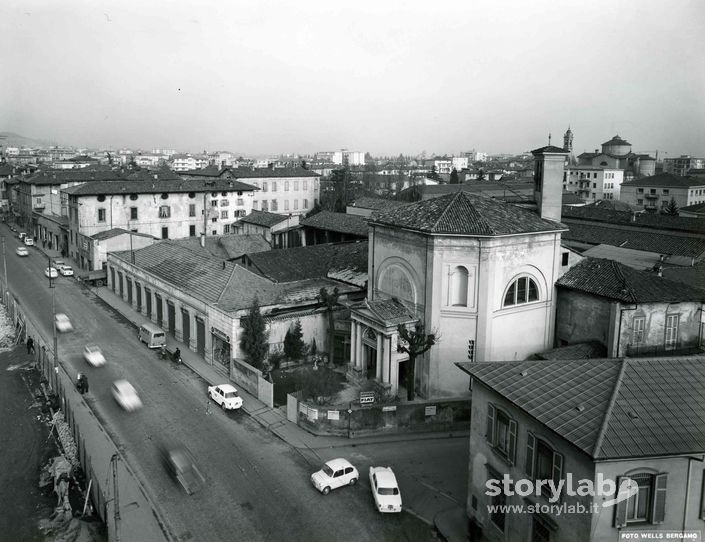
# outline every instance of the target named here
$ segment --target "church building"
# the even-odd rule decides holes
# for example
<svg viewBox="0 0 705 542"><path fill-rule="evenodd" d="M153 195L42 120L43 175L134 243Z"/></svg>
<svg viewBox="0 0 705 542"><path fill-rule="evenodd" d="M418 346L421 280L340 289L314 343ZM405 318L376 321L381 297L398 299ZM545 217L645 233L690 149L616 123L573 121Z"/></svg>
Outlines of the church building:
<svg viewBox="0 0 705 542"><path fill-rule="evenodd" d="M533 151L536 211L482 196L461 192L381 211L370 220L367 298L351 307L351 367L358 375L375 381L391 395L402 396L409 356L397 352L399 323L412 328L416 322L422 322L427 333L437 333L438 343L416 360L414 380L417 394L425 398L452 397L468 393L469 378L459 378L455 362L521 360L554 346L555 284L561 264L560 233L568 229L560 223L563 174L567 151L550 145Z"/></svg>

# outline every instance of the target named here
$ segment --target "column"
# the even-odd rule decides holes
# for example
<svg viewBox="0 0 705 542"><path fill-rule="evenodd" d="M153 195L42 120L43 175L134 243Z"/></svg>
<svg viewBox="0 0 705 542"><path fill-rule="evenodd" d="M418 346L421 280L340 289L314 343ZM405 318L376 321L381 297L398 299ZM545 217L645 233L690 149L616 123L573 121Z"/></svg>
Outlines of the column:
<svg viewBox="0 0 705 542"><path fill-rule="evenodd" d="M382 382L383 367L384 363L383 349L382 334L377 332L377 338L376 361L376 377L377 381Z"/></svg>
<svg viewBox="0 0 705 542"><path fill-rule="evenodd" d="M196 321L196 315L194 310L189 310L189 327L190 329L189 344L188 346L191 351L196 351L197 347Z"/></svg>
<svg viewBox="0 0 705 542"><path fill-rule="evenodd" d="M351 349L351 365L352 369L357 368L357 328L358 324L355 320L351 320L351 342L352 340Z"/></svg>
<svg viewBox="0 0 705 542"><path fill-rule="evenodd" d="M175 315L175 331L174 329L175 338L179 341L183 341L183 322L182 307L182 303L174 299Z"/></svg>
<svg viewBox="0 0 705 542"><path fill-rule="evenodd" d="M156 292L154 288L153 288L150 292L152 312L151 317L151 321L156 324L157 322L157 301Z"/></svg>
<svg viewBox="0 0 705 542"><path fill-rule="evenodd" d="M384 360L384 367L383 371L382 378L383 383L387 384L391 383L390 377L391 369L391 337L385 336L383 339L383 343L384 351L382 357Z"/></svg>

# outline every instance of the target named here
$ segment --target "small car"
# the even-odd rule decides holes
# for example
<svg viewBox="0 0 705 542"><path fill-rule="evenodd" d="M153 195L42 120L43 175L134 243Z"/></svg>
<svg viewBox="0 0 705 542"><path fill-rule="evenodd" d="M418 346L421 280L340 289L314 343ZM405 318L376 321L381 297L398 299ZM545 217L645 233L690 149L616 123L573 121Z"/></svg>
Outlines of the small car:
<svg viewBox="0 0 705 542"><path fill-rule="evenodd" d="M163 462L167 470L182 486L189 495L194 493L201 489L205 481L204 477L196 465L192 455L183 445L176 445L171 447L164 447L162 450L162 456Z"/></svg>
<svg viewBox="0 0 705 542"><path fill-rule="evenodd" d="M86 362L95 367L103 366L106 361L104 356L101 351L100 347L94 344L89 344L84 346L83 352L83 356Z"/></svg>
<svg viewBox="0 0 705 542"><path fill-rule="evenodd" d="M24 232L19 232L18 235L19 239L21 240L25 239L24 238L27 234Z"/></svg>
<svg viewBox="0 0 705 542"><path fill-rule="evenodd" d="M65 261L61 259L55 259L51 261L51 266L57 268L55 269L60 269L64 264L65 266Z"/></svg>
<svg viewBox="0 0 705 542"><path fill-rule="evenodd" d="M316 489L327 496L331 490L347 485L352 486L356 484L359 478L358 470L347 460L343 458L339 458L328 461L324 464L320 470L311 475L311 482Z"/></svg>
<svg viewBox="0 0 705 542"><path fill-rule="evenodd" d="M118 404L127 411L133 411L142 408L142 403L135 388L126 380L116 380L112 386L112 394Z"/></svg>
<svg viewBox="0 0 705 542"><path fill-rule="evenodd" d="M48 278L58 278L58 272L56 268L52 267L46 267L44 273Z"/></svg>
<svg viewBox="0 0 705 542"><path fill-rule="evenodd" d="M55 323L56 329L60 332L68 332L73 331L73 326L70 320L66 314L60 313L55 314Z"/></svg>
<svg viewBox="0 0 705 542"><path fill-rule="evenodd" d="M208 386L208 396L218 404L225 410L232 410L241 408L243 404L243 399L239 396L235 387L229 384L220 384L222 385Z"/></svg>
<svg viewBox="0 0 705 542"><path fill-rule="evenodd" d="M65 264L60 267L58 267L59 273L63 276L73 276L74 272L71 266Z"/></svg>
<svg viewBox="0 0 705 542"><path fill-rule="evenodd" d="M21 246L16 248L16 253L19 256L29 256L29 252L26 246Z"/></svg>
<svg viewBox="0 0 705 542"><path fill-rule="evenodd" d="M370 484L376 507L379 512L386 513L402 512L402 501L397 481L392 469L388 467L370 467L369 472Z"/></svg>
<svg viewBox="0 0 705 542"><path fill-rule="evenodd" d="M26 236L23 240L24 244L27 246L34 246L34 241L32 237Z"/></svg>

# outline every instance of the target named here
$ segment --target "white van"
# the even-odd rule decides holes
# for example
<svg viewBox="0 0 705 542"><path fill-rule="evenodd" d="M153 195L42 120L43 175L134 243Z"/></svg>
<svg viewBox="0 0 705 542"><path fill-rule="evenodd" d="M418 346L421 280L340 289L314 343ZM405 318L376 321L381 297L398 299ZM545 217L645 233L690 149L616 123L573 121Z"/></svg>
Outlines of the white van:
<svg viewBox="0 0 705 542"><path fill-rule="evenodd" d="M166 335L164 331L156 325L149 323L145 323L140 327L138 335L139 340L144 343L150 348L160 348L161 346L166 344Z"/></svg>

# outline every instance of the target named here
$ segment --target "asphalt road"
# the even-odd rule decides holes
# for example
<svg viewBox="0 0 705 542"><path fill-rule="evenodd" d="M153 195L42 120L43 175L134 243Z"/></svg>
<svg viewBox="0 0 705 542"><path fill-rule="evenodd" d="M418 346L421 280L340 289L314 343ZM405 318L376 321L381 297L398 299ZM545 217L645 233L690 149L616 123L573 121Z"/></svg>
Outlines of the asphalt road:
<svg viewBox="0 0 705 542"><path fill-rule="evenodd" d="M59 277L52 292L43 271L47 264L46 256L30 247L30 257L20 258L13 253L19 242L6 227L2 226L6 241L6 263L11 287L37 322L41 322L45 337L49 339L52 333L52 294L55 298L56 312L65 312L71 319L76 331L58 336L59 358L70 373L86 372L90 386L86 399L121 448L132 468L140 477L162 512L175 539L201 541L239 539L251 541L266 540L306 541L329 540L431 540L435 538L431 527L410 514L382 515L375 511L367 483L337 491L326 497L317 493L308 482L312 467L294 448L279 440L241 412L226 413L214 408L207 414L206 384L189 369L159 360L157 354L137 341L135 328L73 278ZM202 491L189 497L169 476L161 463L159 444L176 440L190 448L207 480ZM119 378L126 378L136 387L144 403L143 409L132 413L123 412L111 396L110 385ZM82 360L82 347L88 343L100 344L108 363L102 368L92 368Z"/></svg>

